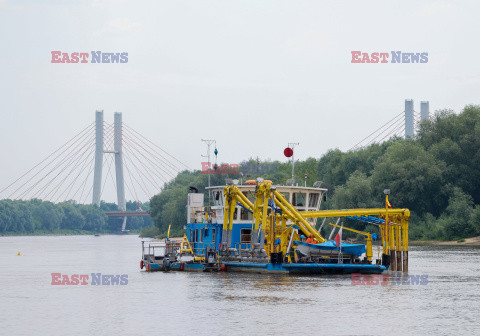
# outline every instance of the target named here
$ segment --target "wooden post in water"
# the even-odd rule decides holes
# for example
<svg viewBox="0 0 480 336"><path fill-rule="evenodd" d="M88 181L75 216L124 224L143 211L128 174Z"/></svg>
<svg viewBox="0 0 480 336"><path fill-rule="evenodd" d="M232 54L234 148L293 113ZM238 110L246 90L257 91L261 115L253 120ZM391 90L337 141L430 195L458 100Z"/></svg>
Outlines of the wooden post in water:
<svg viewBox="0 0 480 336"><path fill-rule="evenodd" d="M388 211L390 204L388 200L388 196L390 193L390 189L386 189L384 190L385 198L385 223L383 232L385 236L386 237L382 238L383 247L382 264L389 267L390 271L392 269L392 265L391 250L390 251L391 243L391 238L390 221ZM383 263L383 259L385 259L385 263Z"/></svg>
<svg viewBox="0 0 480 336"><path fill-rule="evenodd" d="M396 261L397 271L402 271L402 258L401 235L401 225L397 225L396 227L395 225L396 237Z"/></svg>
<svg viewBox="0 0 480 336"><path fill-rule="evenodd" d="M397 270L396 259L395 239L395 237L394 232L395 234L394 226L390 221L389 224L389 234L390 254L390 270L395 271Z"/></svg>
<svg viewBox="0 0 480 336"><path fill-rule="evenodd" d="M402 228L403 248L403 272L408 272L408 221L404 220L402 222Z"/></svg>

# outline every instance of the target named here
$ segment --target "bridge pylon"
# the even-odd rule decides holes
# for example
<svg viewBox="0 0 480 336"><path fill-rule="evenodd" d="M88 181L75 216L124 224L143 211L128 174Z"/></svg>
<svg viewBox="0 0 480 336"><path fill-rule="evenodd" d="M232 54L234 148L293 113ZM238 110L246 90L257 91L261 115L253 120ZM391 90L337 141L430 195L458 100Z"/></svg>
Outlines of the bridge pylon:
<svg viewBox="0 0 480 336"><path fill-rule="evenodd" d="M123 154L122 143L123 139L122 120L122 115L119 111L114 113L114 149L104 149L104 131L103 110L101 111L96 111L96 138L95 161L94 175L92 204L96 204L100 206L102 176L103 164L103 154L115 154L115 160L116 183L117 195L117 202L118 210L125 212L126 210L126 206L123 169ZM125 231L127 217L123 216L122 231Z"/></svg>

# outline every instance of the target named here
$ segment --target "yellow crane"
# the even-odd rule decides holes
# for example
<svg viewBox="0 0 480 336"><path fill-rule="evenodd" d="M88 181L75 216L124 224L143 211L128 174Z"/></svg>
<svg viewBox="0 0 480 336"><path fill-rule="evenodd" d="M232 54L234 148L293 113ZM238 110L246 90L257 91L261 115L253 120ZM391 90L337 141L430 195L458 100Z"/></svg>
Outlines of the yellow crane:
<svg viewBox="0 0 480 336"><path fill-rule="evenodd" d="M224 188L225 204L223 223L222 250L226 252L231 246L231 232L233 228L234 213L237 202L253 213L251 246L261 245L255 249L264 249L267 254L278 252L282 252L284 256L291 250L292 239L295 232L295 226L306 236L312 235L317 243L322 243L326 241L307 218L323 218L359 216L376 216L384 220L384 224L380 224L380 228L383 250L382 261L389 264L392 270L399 270L408 271L408 223L411 212L407 209L391 209L387 206L388 202L388 194L385 208L335 210L299 211L278 191L271 181L258 180L256 185L255 198L253 203L234 185L229 185ZM366 252L370 262L372 255L371 250ZM281 211L272 211L274 205ZM368 240L372 238L367 235L367 250L368 248ZM393 226L392 222L401 223ZM368 234L361 231L357 232L361 234ZM280 244L276 243L280 238ZM348 230L354 230L343 227Z"/></svg>

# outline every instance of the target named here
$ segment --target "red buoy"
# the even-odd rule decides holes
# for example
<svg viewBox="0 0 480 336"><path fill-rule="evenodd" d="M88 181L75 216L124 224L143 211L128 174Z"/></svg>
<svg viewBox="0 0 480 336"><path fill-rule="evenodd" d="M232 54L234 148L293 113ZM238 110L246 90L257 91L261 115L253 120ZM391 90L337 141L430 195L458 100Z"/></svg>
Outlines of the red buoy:
<svg viewBox="0 0 480 336"><path fill-rule="evenodd" d="M289 158L290 157L293 155L293 149L289 147L287 147L286 149L285 147L284 154L285 156Z"/></svg>

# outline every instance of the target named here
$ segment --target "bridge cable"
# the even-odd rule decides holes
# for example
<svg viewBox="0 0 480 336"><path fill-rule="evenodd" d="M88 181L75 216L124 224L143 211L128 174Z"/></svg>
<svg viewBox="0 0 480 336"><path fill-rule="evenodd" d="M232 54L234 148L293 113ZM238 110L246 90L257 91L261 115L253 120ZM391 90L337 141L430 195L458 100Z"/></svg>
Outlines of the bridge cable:
<svg viewBox="0 0 480 336"><path fill-rule="evenodd" d="M386 126L392 123L395 123L400 119L398 118L404 114L404 113L403 111L401 112L395 116L390 120L388 122L381 126L366 137L364 138L356 144L351 148L349 149L351 150L355 149L355 148L366 140L368 139Z"/></svg>
<svg viewBox="0 0 480 336"><path fill-rule="evenodd" d="M172 155L167 152L163 149L147 138L145 137L141 134L131 127L129 125L125 124L126 127L140 136L150 143L172 158L189 170L191 170L188 166L178 159Z"/></svg>
<svg viewBox="0 0 480 336"><path fill-rule="evenodd" d="M69 150L80 140L82 144L86 139L88 142L88 132L81 136L83 137L78 139L68 147L59 155L56 157L48 164L28 180L20 187L13 193L9 197L9 198L22 188L35 177L53 163ZM45 175L39 180L31 186L25 191L15 198L16 199L20 198L32 191L33 189L53 172L67 160L71 157L72 153L76 153L69 151L60 161L60 163L58 163Z"/></svg>

